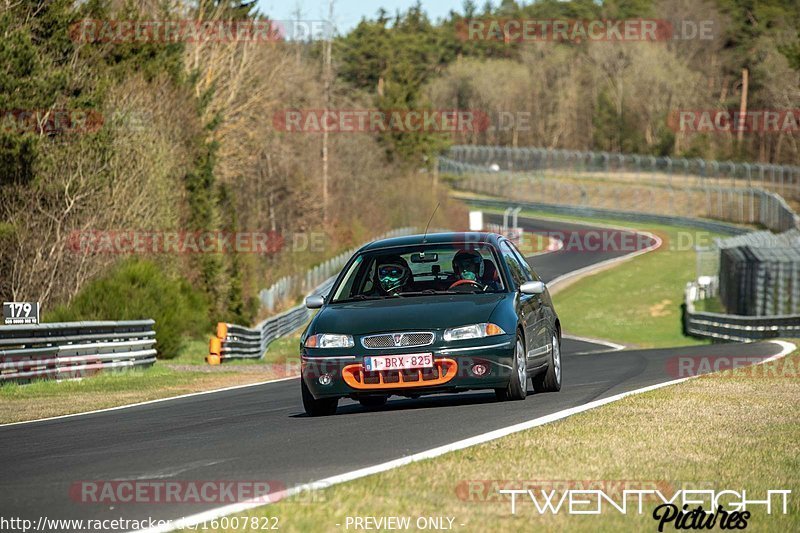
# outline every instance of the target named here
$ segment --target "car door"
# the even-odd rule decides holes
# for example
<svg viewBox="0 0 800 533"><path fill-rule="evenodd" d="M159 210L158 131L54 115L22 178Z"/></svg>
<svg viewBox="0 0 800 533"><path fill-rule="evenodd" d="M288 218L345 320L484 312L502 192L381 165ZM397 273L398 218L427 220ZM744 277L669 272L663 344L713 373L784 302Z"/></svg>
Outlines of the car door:
<svg viewBox="0 0 800 533"><path fill-rule="evenodd" d="M547 314L547 307L544 302L542 294L532 295L530 304L532 313L531 326L531 345L529 349L529 355L533 366L538 366L547 362L550 347ZM509 241L509 245L522 267L524 276L526 281L541 281L517 247Z"/></svg>
<svg viewBox="0 0 800 533"><path fill-rule="evenodd" d="M538 366L538 362L533 360L537 355L536 350L540 343L536 340L537 304L534 295L524 294L519 291L520 286L528 280L523 267L509 242L505 240L500 243L500 251L507 266L514 285L513 289L517 291L518 311L525 335L526 351L526 359L528 363L528 368Z"/></svg>

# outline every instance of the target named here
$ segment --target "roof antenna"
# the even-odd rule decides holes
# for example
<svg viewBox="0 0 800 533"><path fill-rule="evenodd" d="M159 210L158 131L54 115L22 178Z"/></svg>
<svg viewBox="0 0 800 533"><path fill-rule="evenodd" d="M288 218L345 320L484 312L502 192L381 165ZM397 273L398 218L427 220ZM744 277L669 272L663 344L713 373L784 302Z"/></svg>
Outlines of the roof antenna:
<svg viewBox="0 0 800 533"><path fill-rule="evenodd" d="M433 212L426 226L422 242L424 245L426 242L426 238L429 227L432 220L440 205L440 202L438 202L436 207Z"/></svg>

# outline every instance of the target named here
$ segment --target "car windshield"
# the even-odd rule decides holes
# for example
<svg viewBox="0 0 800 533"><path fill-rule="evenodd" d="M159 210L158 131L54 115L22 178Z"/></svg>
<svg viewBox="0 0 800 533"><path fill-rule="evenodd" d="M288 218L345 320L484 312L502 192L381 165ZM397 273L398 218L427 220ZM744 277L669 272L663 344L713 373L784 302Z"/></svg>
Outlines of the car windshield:
<svg viewBox="0 0 800 533"><path fill-rule="evenodd" d="M398 248L370 250L359 254L349 267L335 290L331 303L350 301L408 297L421 297L440 294L505 292L505 288L494 248L487 243L421 245Z"/></svg>

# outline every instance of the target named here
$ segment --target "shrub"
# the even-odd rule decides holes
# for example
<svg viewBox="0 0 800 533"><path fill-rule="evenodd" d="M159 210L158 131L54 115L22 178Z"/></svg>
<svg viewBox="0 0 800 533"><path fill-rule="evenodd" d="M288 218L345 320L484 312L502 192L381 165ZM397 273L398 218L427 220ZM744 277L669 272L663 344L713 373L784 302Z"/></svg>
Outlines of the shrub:
<svg viewBox="0 0 800 533"><path fill-rule="evenodd" d="M69 304L60 306L45 315L45 319L49 322L88 320L119 320L154 319L157 342L158 358L168 359L177 356L183 337L199 335L210 330L211 322L208 316L208 303L200 291L194 288L184 279L167 274L157 263L146 260L129 260L119 265L106 275L89 283Z"/></svg>

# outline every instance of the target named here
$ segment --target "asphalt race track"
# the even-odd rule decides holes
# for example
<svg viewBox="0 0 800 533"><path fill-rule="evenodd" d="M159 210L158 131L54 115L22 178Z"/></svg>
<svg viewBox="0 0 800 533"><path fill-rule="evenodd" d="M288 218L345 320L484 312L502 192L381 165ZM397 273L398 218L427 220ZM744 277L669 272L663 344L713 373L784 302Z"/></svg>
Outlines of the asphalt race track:
<svg viewBox="0 0 800 533"><path fill-rule="evenodd" d="M565 338L563 366L564 384L561 393L532 394L523 402L496 402L493 392L430 396L417 399L392 399L383 411L369 412L353 401L342 401L336 417L310 418L303 414L298 381L294 379L119 410L20 425L0 426L0 448L3 453L0 486L2 515L36 520L45 513L49 518L181 518L219 505L185 504L118 504L114 506L80 503L69 496L72 484L87 480L273 480L280 486L291 486L366 467L634 389L676 379L669 364L678 355L773 355L780 351L778 344L738 344L652 350L610 351L604 346ZM618 251L592 252L567 250L534 257L531 264L545 280L622 254ZM522 220L527 230L586 230L586 226L538 220Z"/></svg>

